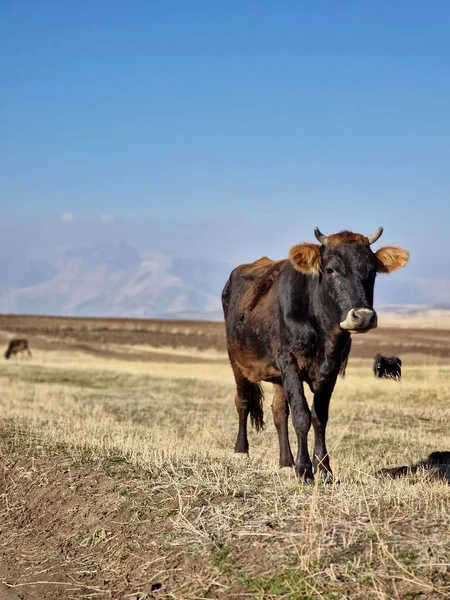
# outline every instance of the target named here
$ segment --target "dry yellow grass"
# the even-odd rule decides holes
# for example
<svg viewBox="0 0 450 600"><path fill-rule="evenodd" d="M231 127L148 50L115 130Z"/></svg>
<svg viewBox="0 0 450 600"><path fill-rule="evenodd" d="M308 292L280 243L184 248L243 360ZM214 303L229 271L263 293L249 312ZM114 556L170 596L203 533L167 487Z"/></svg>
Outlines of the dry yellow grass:
<svg viewBox="0 0 450 600"><path fill-rule="evenodd" d="M279 598L424 599L449 597L450 514L449 473L442 470L441 480L425 467L398 479L375 477L378 468L418 463L432 452L450 450L450 368L444 365L404 367L402 383L374 380L369 362L361 360L349 365L346 379L339 381L332 400L328 442L332 465L341 484L300 486L291 473L278 470L278 446L270 411L271 389L268 385L265 404L266 430L250 436L250 459L237 461L232 453L238 423L233 401L234 388L230 367L213 354L194 364L154 362L144 363L98 358L79 352L40 352L32 359L3 363L0 372L0 425L3 439L0 454L4 469L2 519L8 532L0 537L0 547L9 569L0 572L11 594L26 590L26 598L143 598L157 592L159 598Z"/></svg>
<svg viewBox="0 0 450 600"><path fill-rule="evenodd" d="M386 311L379 314L379 322L381 326L386 327L412 328L433 329L450 329L450 310L428 309L424 309L412 314Z"/></svg>

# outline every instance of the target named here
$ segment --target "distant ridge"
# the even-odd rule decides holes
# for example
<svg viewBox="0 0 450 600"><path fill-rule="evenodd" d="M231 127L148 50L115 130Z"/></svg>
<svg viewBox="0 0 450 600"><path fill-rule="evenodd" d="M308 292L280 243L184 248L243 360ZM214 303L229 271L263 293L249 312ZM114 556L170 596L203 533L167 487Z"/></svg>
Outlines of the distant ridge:
<svg viewBox="0 0 450 600"><path fill-rule="evenodd" d="M28 255L12 255L0 264L0 313L65 316L150 318L219 321L223 319L220 297L224 285L234 265L216 261L187 259L161 252L140 251L128 242L111 243L77 244L65 247L55 246L42 251L30 247ZM400 316L420 314L433 310L450 310L450 283L444 280L410 278L397 274L377 278L375 305L379 312Z"/></svg>

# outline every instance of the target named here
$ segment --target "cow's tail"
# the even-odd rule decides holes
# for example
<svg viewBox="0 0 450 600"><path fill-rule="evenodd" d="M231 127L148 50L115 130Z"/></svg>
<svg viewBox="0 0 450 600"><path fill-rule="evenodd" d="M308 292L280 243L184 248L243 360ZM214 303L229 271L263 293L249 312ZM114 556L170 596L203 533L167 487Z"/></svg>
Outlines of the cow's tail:
<svg viewBox="0 0 450 600"><path fill-rule="evenodd" d="M264 421L263 400L263 390L261 386L257 384L252 384L250 392L248 398L248 404L250 412L250 417L252 426L258 431L263 430L265 425Z"/></svg>

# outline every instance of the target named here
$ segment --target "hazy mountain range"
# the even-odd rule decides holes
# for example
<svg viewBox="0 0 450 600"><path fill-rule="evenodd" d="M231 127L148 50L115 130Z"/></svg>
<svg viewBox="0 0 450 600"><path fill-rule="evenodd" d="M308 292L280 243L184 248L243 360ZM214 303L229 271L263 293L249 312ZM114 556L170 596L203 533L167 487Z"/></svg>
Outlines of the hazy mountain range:
<svg viewBox="0 0 450 600"><path fill-rule="evenodd" d="M228 266L206 261L195 261L155 252L140 252L127 243L112 244L97 244L87 247L56 248L45 257L15 259L13 269L11 263L0 270L0 312L87 316L107 316L189 318L221 318L220 292L229 270Z"/></svg>
<svg viewBox="0 0 450 600"><path fill-rule="evenodd" d="M39 251L16 253L10 251L0 267L0 312L85 316L148 317L222 319L220 293L233 265L214 261L185 259L166 252L151 252L138 249L129 243L94 243L90 244L58 245ZM446 307L450 304L450 282L436 278L409 277L400 273L379 277L377 283L376 303L378 307L395 304L417 304Z"/></svg>

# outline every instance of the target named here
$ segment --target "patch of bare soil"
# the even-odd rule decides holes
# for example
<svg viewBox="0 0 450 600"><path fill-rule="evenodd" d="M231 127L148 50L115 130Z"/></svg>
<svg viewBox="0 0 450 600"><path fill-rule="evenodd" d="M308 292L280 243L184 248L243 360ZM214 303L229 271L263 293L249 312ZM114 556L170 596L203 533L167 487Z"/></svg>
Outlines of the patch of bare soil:
<svg viewBox="0 0 450 600"><path fill-rule="evenodd" d="M199 568L196 557L183 556L163 545L170 537L171 524L170 515L177 510L178 500L162 489L155 489L151 474L135 470L120 457L76 463L59 450L53 451L31 444L26 452L26 439L18 446L16 433L13 441L7 439L8 432L3 429L0 450L1 529L0 534L0 600L29 600L85 598L145 598L158 591L158 597L167 597L168 586L181 584L179 571L182 566L185 575Z"/></svg>
<svg viewBox="0 0 450 600"><path fill-rule="evenodd" d="M28 338L32 347L48 350L63 348L76 351L80 350L101 356L113 356L120 359L145 361L162 360L161 354L157 353L144 352L138 348L125 352L120 352L120 346L132 347L136 346L158 348L187 348L201 351L214 350L226 353L226 346L224 324L220 322L186 321L169 321L150 319L94 319L8 315L0 315L0 329L3 333L3 343L14 335ZM450 329L427 329L423 328L409 329L390 327L382 327L363 335L353 335L351 358L372 358L378 353L403 357L408 355L423 356L445 359L450 358ZM185 362L198 361L200 357L174 356L168 353L163 356L166 362Z"/></svg>
<svg viewBox="0 0 450 600"><path fill-rule="evenodd" d="M230 600L245 598L308 600L318 597L328 600L345 597L360 600L371 597L421 598L425 600L444 599L448 588L448 577L436 569L432 583L424 582L401 564L394 588L385 582L379 596L374 595L371 578L358 568L358 562L372 542L364 541L360 534L367 528L368 517L361 512L356 523L352 514L341 515L339 523L327 532L321 560L312 571L302 569L293 550L314 544L314 531L300 527L294 513L288 520L274 514L257 514L259 501L255 493L233 493L199 494L185 486L182 496L156 473L131 466L121 455L99 458L71 457L64 447L45 448L23 431L6 425L0 431L0 600L64 600L94 598L116 600L154 598L204 598ZM233 547L220 544L217 528L208 529L206 514L215 515L222 505L233 504L240 516ZM385 524L391 519L392 535L404 545L416 536L414 515L393 521L392 506L379 506L377 516ZM388 569L398 565L380 563L373 548L371 567L379 582L390 577ZM438 523L428 522L422 532L428 548L432 548L440 531ZM350 544L346 538L334 549L336 535L351 525L354 536L357 525L358 535ZM402 550L407 565L418 557L412 551ZM330 583L316 596L315 589L322 577ZM311 490L305 491L303 503L314 504ZM193 541L195 537L201 539L202 551ZM395 595L386 596L382 590L390 588ZM180 524L184 524L187 535L180 535Z"/></svg>
<svg viewBox="0 0 450 600"><path fill-rule="evenodd" d="M45 317L6 315L0 315L0 330L23 336L43 336L79 342L100 344L148 345L153 347L194 348L201 350L217 349L226 351L223 323L209 322L170 321L147 319L92 319L57 317Z"/></svg>

